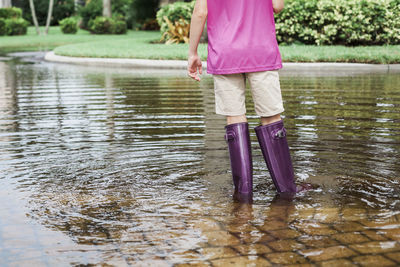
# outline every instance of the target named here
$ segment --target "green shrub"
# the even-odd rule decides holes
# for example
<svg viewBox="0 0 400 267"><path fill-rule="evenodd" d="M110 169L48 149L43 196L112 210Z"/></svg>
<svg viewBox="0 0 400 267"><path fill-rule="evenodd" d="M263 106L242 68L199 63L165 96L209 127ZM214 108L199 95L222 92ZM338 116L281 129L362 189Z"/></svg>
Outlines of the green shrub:
<svg viewBox="0 0 400 267"><path fill-rule="evenodd" d="M22 35L26 34L29 23L23 19L22 18L22 11L20 8L12 7L10 8L0 8L0 35Z"/></svg>
<svg viewBox="0 0 400 267"><path fill-rule="evenodd" d="M118 16L114 16L114 18L110 18L101 16L97 16L94 20L90 20L88 24L89 24L89 29L92 33L99 34L125 34L127 31L127 24L123 18L124 17Z"/></svg>
<svg viewBox="0 0 400 267"><path fill-rule="evenodd" d="M74 0L54 0L53 12L52 16L51 25L58 25L59 21L67 17L73 16L75 13L75 7ZM47 19L47 15L49 4L49 0L34 0L35 9L39 25L45 25ZM25 20L32 22L31 12L28 0L12 0L13 6L20 7L22 10L22 15Z"/></svg>
<svg viewBox="0 0 400 267"><path fill-rule="evenodd" d="M391 44L400 44L400 0L393 0L389 2L385 16L385 19L383 23L383 33L378 36L378 40L380 43Z"/></svg>
<svg viewBox="0 0 400 267"><path fill-rule="evenodd" d="M89 23L90 20L94 21L97 17L102 16L103 2L102 0L92 0L85 5L85 6L80 8L78 12L82 19L81 28L90 30ZM118 15L122 16L125 21L128 21L130 16L129 12L131 3L134 0L112 0L112 15Z"/></svg>
<svg viewBox="0 0 400 267"><path fill-rule="evenodd" d="M100 16L99 16L94 19L95 20L90 20L88 24L89 24L89 29L92 33L99 34L110 34L114 33L115 29L115 23L114 19L106 17Z"/></svg>
<svg viewBox="0 0 400 267"><path fill-rule="evenodd" d="M0 18L8 19L15 18L21 18L22 16L22 10L19 8L15 7L12 7L8 8L0 8Z"/></svg>
<svg viewBox="0 0 400 267"><path fill-rule="evenodd" d="M114 25L114 29L113 33L118 34L125 34L127 31L127 23L123 20L116 20Z"/></svg>
<svg viewBox="0 0 400 267"><path fill-rule="evenodd" d="M331 44L354 45L367 45L396 44L400 44L400 0L298 0L286 2L285 9L275 17L277 38L280 43L297 43L324 45Z"/></svg>
<svg viewBox="0 0 400 267"><path fill-rule="evenodd" d="M159 0L133 0L130 6L129 15L129 21L132 25L133 28L144 29L153 29L158 30L159 28L158 24L154 26L153 22L156 18L156 14L159 6Z"/></svg>
<svg viewBox="0 0 400 267"><path fill-rule="evenodd" d="M7 34L7 30L6 21L4 18L0 18L0 36L6 35Z"/></svg>
<svg viewBox="0 0 400 267"><path fill-rule="evenodd" d="M315 42L316 30L312 27L316 19L315 12L316 14L318 0L299 0L287 2L284 9L276 18L276 26L277 38L279 42L292 43L297 41L306 44Z"/></svg>
<svg viewBox="0 0 400 267"><path fill-rule="evenodd" d="M174 23L181 20L179 19L183 19L183 20L186 24L190 24L191 17L194 9L195 1L194 1L186 3L187 2L177 2L163 6L157 13L156 17L157 21L160 26L161 33L163 34L169 30L168 22L163 17L167 17L170 22Z"/></svg>
<svg viewBox="0 0 400 267"><path fill-rule="evenodd" d="M127 27L132 27L132 16L133 16L131 8L132 2L136 0L112 0L112 13L113 17L118 16L118 19L121 20L125 21L127 23Z"/></svg>
<svg viewBox="0 0 400 267"><path fill-rule="evenodd" d="M27 31L27 28L29 24L27 21L22 18L16 18L18 19L11 18L13 19L7 19L5 20L6 24L7 32L8 35L25 35Z"/></svg>
<svg viewBox="0 0 400 267"><path fill-rule="evenodd" d="M160 27L156 19L155 18L153 19L149 18L144 21L143 22L140 27L140 30L149 31L156 31L160 30Z"/></svg>
<svg viewBox="0 0 400 267"><path fill-rule="evenodd" d="M102 0L90 0L92 1L88 2L85 6L80 8L79 11L79 15L81 16L82 20L81 24L81 28L86 29L90 29L89 21L92 21L96 19L96 17L102 16Z"/></svg>
<svg viewBox="0 0 400 267"><path fill-rule="evenodd" d="M74 34L77 32L78 28L77 23L77 19L73 17L68 17L70 18L66 18L60 21L59 20L59 24L63 33L68 34Z"/></svg>

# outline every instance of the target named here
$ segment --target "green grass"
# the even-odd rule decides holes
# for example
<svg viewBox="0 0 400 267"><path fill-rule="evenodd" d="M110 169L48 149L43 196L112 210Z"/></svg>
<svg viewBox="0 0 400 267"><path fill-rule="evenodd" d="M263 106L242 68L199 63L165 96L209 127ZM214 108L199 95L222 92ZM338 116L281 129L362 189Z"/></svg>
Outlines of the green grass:
<svg viewBox="0 0 400 267"><path fill-rule="evenodd" d="M86 31L79 30L77 34L73 35L62 34L59 27L51 27L50 31L48 36L37 36L33 27L30 27L26 36L12 36L0 37L0 53L19 51L26 51L49 50L54 49L56 54L60 55L80 57L123 58L162 59L178 59L185 60L187 57L188 44L168 45L155 43L161 36L159 32L130 31L125 35L93 35ZM366 63L389 64L400 63L400 45L390 46L373 46L363 47L327 46L291 45L289 46L280 46L281 53L284 62L351 62ZM204 61L207 56L207 48L206 44L200 44L199 49L199 53Z"/></svg>
<svg viewBox="0 0 400 267"><path fill-rule="evenodd" d="M127 36L131 36L133 32L131 32L127 35L91 35L88 31L82 30L78 30L78 34L63 34L59 27L50 27L49 34L46 36L40 35L42 36L37 35L34 27L28 27L27 35L19 36L0 36L0 54L11 52L28 51L42 51L51 50L59 46L70 44L115 39L113 40L117 40L127 38ZM41 27L42 33L45 27Z"/></svg>
<svg viewBox="0 0 400 267"><path fill-rule="evenodd" d="M59 55L83 57L115 58L129 58L152 59L187 59L188 48L188 44L181 44L167 45L153 42L160 40L161 34L158 32L149 32L139 31L137 32L130 32L126 38L117 40L111 39L103 41L99 41L62 46L55 49L55 53ZM207 55L207 44L200 44L199 49L199 54L205 59Z"/></svg>
<svg viewBox="0 0 400 267"><path fill-rule="evenodd" d="M280 46L280 50L282 55L283 61L288 62L338 62L361 63L390 64L395 64L400 63L400 45L380 46L359 46L355 47L337 46L321 46L299 45L292 45L288 46Z"/></svg>

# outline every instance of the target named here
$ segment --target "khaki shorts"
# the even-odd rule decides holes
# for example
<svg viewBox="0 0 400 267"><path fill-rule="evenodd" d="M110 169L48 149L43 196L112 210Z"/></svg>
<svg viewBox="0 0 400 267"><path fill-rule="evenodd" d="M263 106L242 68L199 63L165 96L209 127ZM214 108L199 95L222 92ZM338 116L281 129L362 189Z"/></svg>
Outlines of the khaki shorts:
<svg viewBox="0 0 400 267"><path fill-rule="evenodd" d="M278 70L273 71L266 71L245 73L220 75L213 75L214 79L216 113L221 115L230 116L237 116L246 114L245 100L246 80L247 78L249 81L256 114L262 117L268 117L276 115L284 111L280 86Z"/></svg>

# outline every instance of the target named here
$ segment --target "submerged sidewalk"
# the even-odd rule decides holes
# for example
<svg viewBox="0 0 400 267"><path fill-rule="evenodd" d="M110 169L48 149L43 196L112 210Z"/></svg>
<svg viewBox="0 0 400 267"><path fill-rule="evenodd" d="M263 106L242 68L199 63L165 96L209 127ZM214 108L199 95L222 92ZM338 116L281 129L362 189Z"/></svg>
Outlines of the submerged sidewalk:
<svg viewBox="0 0 400 267"><path fill-rule="evenodd" d="M89 58L77 57L59 56L52 51L45 54L45 60L51 62L74 64L92 66L124 67L131 68L165 69L170 70L185 70L187 67L187 61L181 60L161 60L139 59L115 58ZM396 72L400 71L400 64L374 64L352 63L327 63L284 63L284 70L291 71L321 71L321 70L330 72L333 71L349 71L367 73L374 73L379 72L381 73ZM206 62L203 62L203 70L206 71L207 66Z"/></svg>

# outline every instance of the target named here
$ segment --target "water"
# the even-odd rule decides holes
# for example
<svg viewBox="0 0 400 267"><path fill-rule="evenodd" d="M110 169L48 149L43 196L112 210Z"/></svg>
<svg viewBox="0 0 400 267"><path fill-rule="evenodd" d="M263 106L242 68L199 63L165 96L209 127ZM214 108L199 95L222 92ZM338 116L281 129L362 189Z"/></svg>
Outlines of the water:
<svg viewBox="0 0 400 267"><path fill-rule="evenodd" d="M400 74L395 72L372 74L333 73L301 73L281 72L281 83L286 110L284 115L297 181L314 184L315 190L298 195L294 199L276 196L253 131L251 135L254 161L254 201L252 205L233 202L229 158L224 138L224 118L214 114L214 99L212 77L206 76L200 84L190 80L181 72L127 70L114 68L94 68L45 63L38 60L31 63L17 61L0 62L0 220L0 266L95 266L165 266L190 264L198 266L308 264L312 266L379 265L396 265L400 263L400 167L398 161L400 149ZM249 94L247 104L251 129L258 124Z"/></svg>

